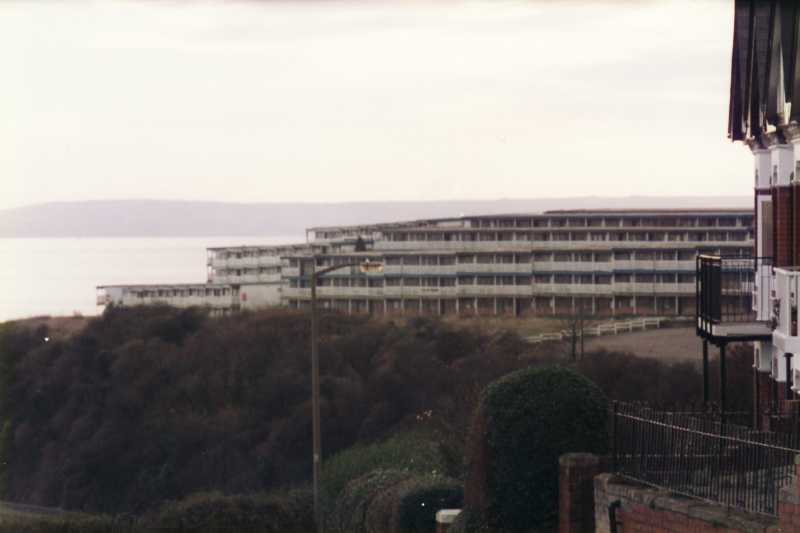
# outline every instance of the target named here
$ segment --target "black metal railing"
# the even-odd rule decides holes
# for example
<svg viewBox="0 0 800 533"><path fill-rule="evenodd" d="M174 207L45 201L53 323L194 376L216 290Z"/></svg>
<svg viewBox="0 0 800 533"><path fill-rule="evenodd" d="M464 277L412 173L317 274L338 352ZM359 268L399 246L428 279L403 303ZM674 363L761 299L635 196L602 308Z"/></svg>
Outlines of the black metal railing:
<svg viewBox="0 0 800 533"><path fill-rule="evenodd" d="M753 300L754 296L769 298L769 293L772 287L772 257L734 257L699 255L696 260L696 291L698 327L705 328L711 324L751 322L760 320L756 310L760 303Z"/></svg>
<svg viewBox="0 0 800 533"><path fill-rule="evenodd" d="M779 489L793 482L795 458L800 452L800 444L796 435L755 431L745 427L678 413L658 411L642 406L615 402L611 415L612 433L612 470L621 476L683 495L755 513L776 515Z"/></svg>

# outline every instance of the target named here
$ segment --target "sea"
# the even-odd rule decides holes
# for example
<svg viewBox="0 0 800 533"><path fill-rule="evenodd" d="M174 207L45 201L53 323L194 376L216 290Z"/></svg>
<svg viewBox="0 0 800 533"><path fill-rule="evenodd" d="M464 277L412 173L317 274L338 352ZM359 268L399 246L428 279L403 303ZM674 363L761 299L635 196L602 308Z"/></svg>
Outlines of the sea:
<svg viewBox="0 0 800 533"><path fill-rule="evenodd" d="M96 285L152 283L203 283L207 281L206 247L250 245L271 245L304 242L305 236L268 237L248 236L226 237L152 238L0 238L0 322L14 319L42 316L96 315L103 311L96 304Z"/></svg>

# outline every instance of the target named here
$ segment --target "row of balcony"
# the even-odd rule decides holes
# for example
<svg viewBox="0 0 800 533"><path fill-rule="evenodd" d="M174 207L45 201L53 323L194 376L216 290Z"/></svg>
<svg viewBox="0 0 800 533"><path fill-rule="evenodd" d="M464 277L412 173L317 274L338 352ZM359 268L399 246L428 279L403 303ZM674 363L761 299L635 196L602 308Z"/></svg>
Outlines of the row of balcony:
<svg viewBox="0 0 800 533"><path fill-rule="evenodd" d="M223 258L218 256L212 256L208 258L207 265L216 268L253 268L279 266L282 264L281 255L263 255L261 256L253 256L236 258L236 257Z"/></svg>
<svg viewBox="0 0 800 533"><path fill-rule="evenodd" d="M587 251L592 250L608 251L610 249L649 249L660 250L666 246L677 248L690 249L701 247L731 247L752 248L752 239L738 241L692 241L688 240L676 241L432 241L379 241L375 242L373 249L377 251L398 251L431 250L459 251L470 252L474 251L499 252L511 252L567 250Z"/></svg>
<svg viewBox="0 0 800 533"><path fill-rule="evenodd" d="M693 296L695 292L695 283L685 284L621 283L623 284L561 284L486 286L475 285L446 287L317 287L317 297L355 298L360 297L401 297L410 298L471 296L514 296L519 297L573 295L644 295L674 295ZM310 299L310 288L291 288L283 287L282 292L284 298Z"/></svg>
<svg viewBox="0 0 800 533"><path fill-rule="evenodd" d="M213 273L209 278L209 282L215 283L232 284L255 283L279 283L283 280L281 274L246 274L244 275L222 274Z"/></svg>

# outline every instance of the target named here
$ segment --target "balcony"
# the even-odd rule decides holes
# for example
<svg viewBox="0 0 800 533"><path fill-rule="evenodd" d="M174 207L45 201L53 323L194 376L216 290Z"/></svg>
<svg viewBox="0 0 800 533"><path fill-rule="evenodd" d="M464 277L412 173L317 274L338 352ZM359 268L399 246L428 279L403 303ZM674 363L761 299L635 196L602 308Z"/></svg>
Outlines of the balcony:
<svg viewBox="0 0 800 533"><path fill-rule="evenodd" d="M798 335L798 291L800 287L800 267L775 268L775 287L772 311L775 328L773 335L773 343L779 354L789 353L794 354L800 353L800 335Z"/></svg>
<svg viewBox="0 0 800 533"><path fill-rule="evenodd" d="M764 341L772 339L772 320L769 312L773 281L772 258L752 258L712 256L700 255L696 261L696 293L697 303L696 312L697 334L706 340L719 345L734 341Z"/></svg>

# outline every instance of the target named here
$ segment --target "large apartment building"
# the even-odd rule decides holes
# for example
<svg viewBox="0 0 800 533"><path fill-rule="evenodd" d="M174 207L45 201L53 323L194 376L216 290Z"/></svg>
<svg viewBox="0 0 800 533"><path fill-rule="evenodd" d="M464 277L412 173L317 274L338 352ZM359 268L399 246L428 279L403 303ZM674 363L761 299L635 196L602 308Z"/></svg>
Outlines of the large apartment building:
<svg viewBox="0 0 800 533"><path fill-rule="evenodd" d="M691 210L647 210L552 211L533 215L468 216L370 225L310 228L303 245L208 248L208 284L141 286L100 286L98 304L132 305L161 302L179 306L206 305L220 312L273 305L303 307L310 301L307 268L314 257L318 268L368 260L384 264L381 272L363 273L356 267L340 269L319 279L317 295L320 306L345 312L384 315L565 315L581 312L587 315L693 315L696 301L695 271L697 254L751 257L753 250L753 213L748 210L709 209Z"/></svg>

